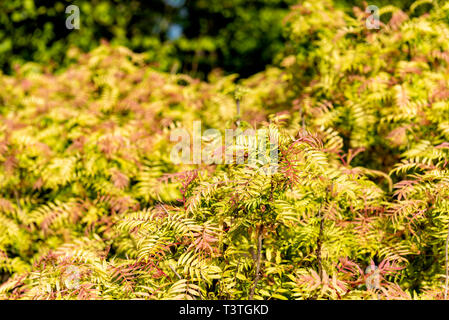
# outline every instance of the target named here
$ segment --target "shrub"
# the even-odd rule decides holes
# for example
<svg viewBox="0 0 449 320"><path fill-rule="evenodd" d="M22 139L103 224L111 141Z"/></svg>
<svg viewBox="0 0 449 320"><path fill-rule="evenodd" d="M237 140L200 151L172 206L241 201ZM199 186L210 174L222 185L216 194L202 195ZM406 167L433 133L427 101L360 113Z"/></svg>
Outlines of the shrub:
<svg viewBox="0 0 449 320"><path fill-rule="evenodd" d="M25 64L11 76L1 76L0 185L0 299L199 299L438 299L446 296L448 220L448 110L447 67L448 4L437 5L425 15L413 13L423 2L414 4L407 13L391 6L381 9L381 14L391 12L391 19L378 30L365 29L365 13L355 8L352 16L324 1L307 1L293 8L285 21L285 55L280 68L272 67L236 84L235 76L210 75L208 84L185 75L163 73L145 65L143 56L127 49L104 44L88 54L70 52L77 63L57 74L46 73L39 65ZM270 176L263 173L259 164L174 164L170 159L170 133L181 126L191 131L194 120L201 120L203 129L251 128L264 130L277 139L278 167ZM251 138L240 139L238 145L249 158L253 151Z"/></svg>

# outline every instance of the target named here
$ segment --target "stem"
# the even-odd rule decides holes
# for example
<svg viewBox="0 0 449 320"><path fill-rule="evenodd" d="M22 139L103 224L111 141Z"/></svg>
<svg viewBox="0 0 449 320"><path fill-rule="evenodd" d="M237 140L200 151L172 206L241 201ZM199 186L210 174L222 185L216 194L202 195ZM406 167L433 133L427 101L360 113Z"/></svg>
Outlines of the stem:
<svg viewBox="0 0 449 320"><path fill-rule="evenodd" d="M261 260L262 246L263 238L262 229L262 225L258 230L257 232L258 236L257 255L256 266L256 275L255 280L253 286L251 290L249 299L252 300L259 280L260 278L260 266Z"/></svg>
<svg viewBox="0 0 449 320"><path fill-rule="evenodd" d="M447 300L448 288L449 279L448 260L448 253L449 235L449 226L448 228L448 232L446 240L445 249L445 271L446 273L445 284L444 299Z"/></svg>
<svg viewBox="0 0 449 320"><path fill-rule="evenodd" d="M318 272L321 279L323 279L323 275L322 260L321 256L322 238L321 240L323 233L323 223L324 219L321 215L321 206L318 212L318 216L320 219L320 224L319 233L317 241L317 248L316 252L318 265Z"/></svg>
<svg viewBox="0 0 449 320"><path fill-rule="evenodd" d="M237 99L236 103L237 109L237 119L236 123L237 129L240 125L240 99Z"/></svg>
<svg viewBox="0 0 449 320"><path fill-rule="evenodd" d="M305 124L305 119L303 109L301 106L300 111L300 116L302 123L302 128L304 132L306 127Z"/></svg>
<svg viewBox="0 0 449 320"><path fill-rule="evenodd" d="M14 191L15 198L17 203L17 205L19 209L20 212L22 210L19 199L18 193L16 189Z"/></svg>
<svg viewBox="0 0 449 320"><path fill-rule="evenodd" d="M180 280L182 280L182 278L176 271L173 266L169 264L169 267Z"/></svg>

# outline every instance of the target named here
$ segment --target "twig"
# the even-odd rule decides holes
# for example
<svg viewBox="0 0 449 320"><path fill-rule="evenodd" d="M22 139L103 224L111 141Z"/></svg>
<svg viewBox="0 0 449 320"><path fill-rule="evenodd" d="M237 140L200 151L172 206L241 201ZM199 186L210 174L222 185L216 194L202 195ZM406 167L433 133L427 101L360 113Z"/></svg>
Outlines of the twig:
<svg viewBox="0 0 449 320"><path fill-rule="evenodd" d="M448 228L448 232L446 240L445 249L445 273L446 271L445 286L444 299L447 300L448 289L449 279L448 260L448 253L449 235L449 226Z"/></svg>
<svg viewBox="0 0 449 320"><path fill-rule="evenodd" d="M239 127L240 125L240 99L238 99L236 100L237 112L237 117L236 126Z"/></svg>
<svg viewBox="0 0 449 320"><path fill-rule="evenodd" d="M317 241L317 248L316 252L318 265L318 272L321 280L322 278L323 280L323 272L321 254L322 240L321 240L323 233L323 222L324 218L321 214L321 205L318 212L318 216L320 219L320 224L319 233Z"/></svg>
<svg viewBox="0 0 449 320"><path fill-rule="evenodd" d="M17 204L18 207L21 212L22 210L22 208L20 204L18 193L16 189L15 188L14 193Z"/></svg>
<svg viewBox="0 0 449 320"><path fill-rule="evenodd" d="M258 242L257 251L256 270L256 275L255 280L253 286L251 290L249 299L252 300L259 280L260 278L260 271L261 257L262 249L263 235L262 228L261 226L258 230Z"/></svg>
<svg viewBox="0 0 449 320"><path fill-rule="evenodd" d="M303 109L301 106L299 110L301 120L302 122L302 129L304 133L306 127L305 122L305 118L304 114Z"/></svg>
<svg viewBox="0 0 449 320"><path fill-rule="evenodd" d="M181 281L182 279L182 278L170 264L169 265L170 268Z"/></svg>
<svg viewBox="0 0 449 320"><path fill-rule="evenodd" d="M167 215L171 215L169 213L163 204L161 203L160 205Z"/></svg>

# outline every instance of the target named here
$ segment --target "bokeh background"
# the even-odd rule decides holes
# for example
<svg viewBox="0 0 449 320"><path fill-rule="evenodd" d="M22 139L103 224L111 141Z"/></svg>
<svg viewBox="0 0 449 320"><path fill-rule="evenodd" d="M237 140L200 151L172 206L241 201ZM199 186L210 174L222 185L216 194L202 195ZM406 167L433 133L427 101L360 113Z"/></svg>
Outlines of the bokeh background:
<svg viewBox="0 0 449 320"><path fill-rule="evenodd" d="M1 0L0 5L0 68L7 74L11 73L15 64L21 64L26 61L33 61L47 64L49 68L60 68L68 65L72 60L67 55L68 48L75 47L87 52L98 46L102 39L112 43L125 46L136 52L146 52L147 61L163 71L185 73L205 79L212 69L218 68L227 73L237 73L243 78L265 69L266 65L279 62L285 41L282 26L283 17L288 13L289 6L302 2L295 0L135 0L128 1L106 0L87 0L65 1L43 0ZM337 6L351 14L353 6L375 5L379 7L391 4L401 8L408 8L413 1L409 0L377 0L373 3L351 0L333 1ZM80 8L80 30L70 30L65 27L66 14L64 9L72 3ZM417 15L428 10L430 6L424 4L416 11ZM390 18L388 14L381 17L386 21Z"/></svg>

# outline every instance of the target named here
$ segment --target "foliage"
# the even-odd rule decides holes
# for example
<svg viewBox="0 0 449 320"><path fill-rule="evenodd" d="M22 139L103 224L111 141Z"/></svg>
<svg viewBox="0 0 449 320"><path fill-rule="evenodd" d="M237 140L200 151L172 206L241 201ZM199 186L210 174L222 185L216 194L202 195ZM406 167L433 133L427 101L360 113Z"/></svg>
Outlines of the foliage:
<svg viewBox="0 0 449 320"><path fill-rule="evenodd" d="M55 1L33 0L9 0L0 2L0 69L10 74L15 64L30 61L40 62L51 66L54 70L74 62L66 53L68 48L75 47L87 52L97 47L103 39L115 44L125 46L136 52L146 52L146 62L150 62L160 70L187 73L204 79L211 70L217 68L246 77L262 70L273 61L277 63L285 41L282 29L282 19L288 12L288 7L298 2L294 0L137 0L128 1L108 0L59 0ZM68 30L64 23L69 15L65 10L72 3L80 8L80 30ZM340 8L352 15L352 6L362 6L360 1L342 0L336 2ZM390 1L377 0L375 4L380 7L384 5L393 4L403 8L409 8L413 0ZM417 11L425 11L431 5L423 4Z"/></svg>
<svg viewBox="0 0 449 320"><path fill-rule="evenodd" d="M258 0L254 1L232 0L153 0L149 1L139 0L128 1L106 0L62 0L54 1L32 0L12 0L0 2L0 67L9 73L16 63L31 61L50 63L54 68L74 62L64 53L71 47L76 47L86 52L96 48L102 39L127 47L137 52L145 52L147 61L157 65L160 70L171 71L173 70L204 77L214 68L219 67L231 73L237 72L245 76L262 70L282 48L283 42L281 22L293 0ZM69 14L64 11L72 3L80 8L80 28L72 30L66 28L65 23Z"/></svg>
<svg viewBox="0 0 449 320"><path fill-rule="evenodd" d="M406 13L392 6L381 8L381 14L392 13L379 30L367 30L364 10L354 9L353 16L335 7L330 1L314 0L294 6L285 20L286 45L281 67L272 67L237 84L234 77L211 73L207 83L185 75L160 72L146 65L144 55L105 43L86 55L74 50L69 53L77 63L56 74L47 73L40 65L26 64L17 68L13 76L0 76L0 230L0 299L411 299L438 299L444 296L446 273L445 247L449 221L448 123L449 5L435 3L428 13L420 15L417 10L425 1L414 3ZM203 129L251 128L263 130L278 138L278 170L267 176L262 165L240 164L175 164L170 161L170 131L181 126L191 131L194 120L201 120ZM255 140L241 139L238 146L250 157Z"/></svg>

